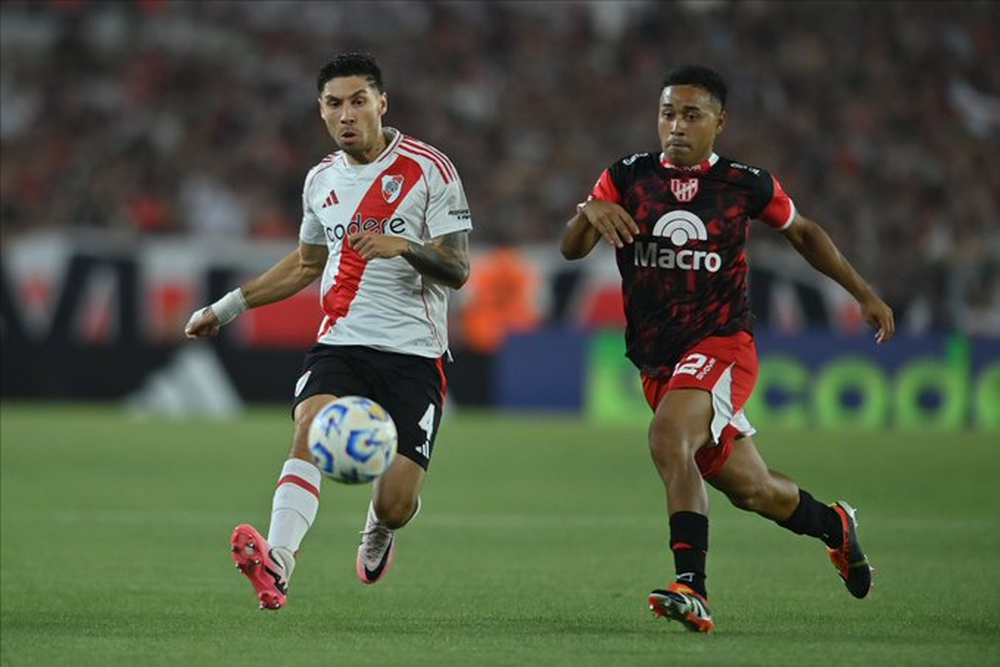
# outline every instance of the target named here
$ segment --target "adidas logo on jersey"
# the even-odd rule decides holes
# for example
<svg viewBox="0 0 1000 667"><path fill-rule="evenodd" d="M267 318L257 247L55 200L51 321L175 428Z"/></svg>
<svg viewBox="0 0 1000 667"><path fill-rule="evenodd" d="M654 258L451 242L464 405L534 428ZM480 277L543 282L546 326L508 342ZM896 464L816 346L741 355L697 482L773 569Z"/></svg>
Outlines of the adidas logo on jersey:
<svg viewBox="0 0 1000 667"><path fill-rule="evenodd" d="M339 200L337 197L335 190L331 189L322 207L324 209L336 204L339 204Z"/></svg>
<svg viewBox="0 0 1000 667"><path fill-rule="evenodd" d="M677 268L685 270L706 270L713 273L721 269L721 256L716 252L686 249L676 250L657 241L637 241L634 245L634 265L642 267L655 267L669 269ZM675 210L665 214L653 225L652 236L668 239L673 246L680 248L692 241L706 241L708 237L707 228L698 216L686 210Z"/></svg>

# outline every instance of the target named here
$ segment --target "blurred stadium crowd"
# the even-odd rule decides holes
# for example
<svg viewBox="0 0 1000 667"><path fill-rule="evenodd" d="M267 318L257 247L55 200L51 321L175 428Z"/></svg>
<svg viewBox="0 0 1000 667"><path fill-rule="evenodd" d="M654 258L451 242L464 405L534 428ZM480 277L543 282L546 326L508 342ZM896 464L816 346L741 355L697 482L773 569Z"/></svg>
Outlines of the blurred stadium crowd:
<svg viewBox="0 0 1000 667"><path fill-rule="evenodd" d="M856 265L917 327L1000 335L1000 5L989 2L638 2L303 2L276 0L245 2L45 0L7 0L2 5L0 85L0 190L4 238L49 228L97 227L144 234L296 238L304 173L332 149L315 106L315 71L330 55L343 50L371 50L383 65L389 97L388 123L435 145L453 157L473 205L476 245L551 243L605 165L632 152L657 149L655 113L662 74L676 65L696 61L719 68L731 81L730 124L720 144L721 152L775 172L804 213L821 221ZM778 236L760 232L754 243L780 243Z"/></svg>

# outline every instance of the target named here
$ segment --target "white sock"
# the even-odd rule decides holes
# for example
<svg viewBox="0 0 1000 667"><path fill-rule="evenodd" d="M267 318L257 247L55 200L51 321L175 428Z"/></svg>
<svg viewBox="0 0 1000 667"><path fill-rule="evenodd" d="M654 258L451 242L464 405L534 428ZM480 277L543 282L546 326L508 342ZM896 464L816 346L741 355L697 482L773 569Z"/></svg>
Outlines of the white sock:
<svg viewBox="0 0 1000 667"><path fill-rule="evenodd" d="M267 541L273 547L283 547L294 553L298 550L305 535L314 521L318 511L320 493L321 473L313 464L293 457L285 462L274 495L272 506L272 516Z"/></svg>

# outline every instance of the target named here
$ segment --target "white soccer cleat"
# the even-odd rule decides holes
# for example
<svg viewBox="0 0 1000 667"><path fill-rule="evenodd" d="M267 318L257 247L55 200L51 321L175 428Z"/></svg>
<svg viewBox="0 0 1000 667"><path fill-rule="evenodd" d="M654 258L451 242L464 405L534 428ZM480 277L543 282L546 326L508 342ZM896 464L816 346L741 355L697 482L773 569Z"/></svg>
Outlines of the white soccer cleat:
<svg viewBox="0 0 1000 667"><path fill-rule="evenodd" d="M356 571L361 581L366 584L373 584L378 582L387 574L393 563L396 546L394 532L379 521L374 511L373 504L369 503L365 527L361 534L361 541L359 545L356 563ZM420 498L418 497L414 517L419 513L421 506Z"/></svg>

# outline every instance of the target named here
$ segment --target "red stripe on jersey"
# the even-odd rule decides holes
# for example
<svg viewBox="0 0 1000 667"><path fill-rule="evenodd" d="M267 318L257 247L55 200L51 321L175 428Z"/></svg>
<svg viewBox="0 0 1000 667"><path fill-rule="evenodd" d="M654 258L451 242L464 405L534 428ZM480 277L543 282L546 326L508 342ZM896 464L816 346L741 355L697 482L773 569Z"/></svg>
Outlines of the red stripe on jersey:
<svg viewBox="0 0 1000 667"><path fill-rule="evenodd" d="M411 190L422 177L423 171L419 163L410 157L401 155L376 177L354 213L350 216L349 221L359 217L364 220L373 218L380 221L390 219ZM368 262L359 255L345 238L341 247L341 257L336 278L332 287L322 298L323 309L327 316L318 338L326 334L340 318L346 315L357 293ZM383 177L402 177L401 190L391 204L387 201L383 187Z"/></svg>
<svg viewBox="0 0 1000 667"><path fill-rule="evenodd" d="M430 146L408 139L404 139L400 144L400 150L405 150L412 153L429 159L434 162L446 183L450 183L457 175L454 167L446 156Z"/></svg>
<svg viewBox="0 0 1000 667"><path fill-rule="evenodd" d="M330 290L323 296L322 303L323 309L327 316L318 338L326 334L336 323L340 318L346 315L358 291L362 277L368 262L361 257L350 245L346 237L342 244L340 261L337 275L334 283Z"/></svg>
<svg viewBox="0 0 1000 667"><path fill-rule="evenodd" d="M404 137L405 146L411 149L423 151L433 158L442 163L451 179L457 177L457 172L451 160L443 153L432 146L421 142L410 137Z"/></svg>
<svg viewBox="0 0 1000 667"><path fill-rule="evenodd" d="M440 159L429 153L421 150L411 145L402 145L398 148L400 152L409 154L411 156L419 156L430 160L434 163L446 184L450 183L454 177L447 164L443 163Z"/></svg>
<svg viewBox="0 0 1000 667"><path fill-rule="evenodd" d="M457 170L452 161L442 152L426 144L421 144L417 142L419 146L426 150L432 154L437 156L441 159L450 175L453 180L458 177Z"/></svg>
<svg viewBox="0 0 1000 667"><path fill-rule="evenodd" d="M319 499L320 495L319 489L304 479L296 475L285 475L278 481L277 488L285 484L293 484L299 486Z"/></svg>
<svg viewBox="0 0 1000 667"><path fill-rule="evenodd" d="M795 208L793 203L776 178L772 174L773 190L772 198L758 218L770 226L777 229L784 229L791 222L795 212Z"/></svg>
<svg viewBox="0 0 1000 667"><path fill-rule="evenodd" d="M595 199L620 204L622 200L620 194L611 177L610 171L606 169L601 175L588 198L588 201Z"/></svg>

